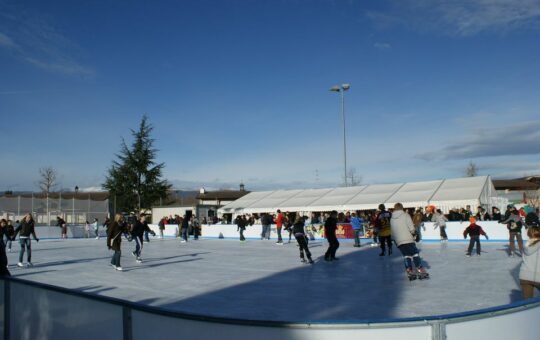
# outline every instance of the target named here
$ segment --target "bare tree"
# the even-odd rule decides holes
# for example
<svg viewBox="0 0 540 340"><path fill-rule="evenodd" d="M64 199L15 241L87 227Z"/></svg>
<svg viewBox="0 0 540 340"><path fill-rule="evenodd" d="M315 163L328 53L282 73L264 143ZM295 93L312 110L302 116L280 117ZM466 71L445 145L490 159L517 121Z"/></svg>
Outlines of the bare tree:
<svg viewBox="0 0 540 340"><path fill-rule="evenodd" d="M39 169L40 178L39 185L40 189L48 196L51 191L56 187L57 183L57 173L55 169L50 166L46 167L44 167Z"/></svg>
<svg viewBox="0 0 540 340"><path fill-rule="evenodd" d="M362 176L357 174L357 172L356 168L352 167L347 171L347 175L348 181L347 181L350 186L356 186L361 184L362 180Z"/></svg>
<svg viewBox="0 0 540 340"><path fill-rule="evenodd" d="M478 175L478 168L476 164L472 161L470 161L466 169L466 177L474 177Z"/></svg>

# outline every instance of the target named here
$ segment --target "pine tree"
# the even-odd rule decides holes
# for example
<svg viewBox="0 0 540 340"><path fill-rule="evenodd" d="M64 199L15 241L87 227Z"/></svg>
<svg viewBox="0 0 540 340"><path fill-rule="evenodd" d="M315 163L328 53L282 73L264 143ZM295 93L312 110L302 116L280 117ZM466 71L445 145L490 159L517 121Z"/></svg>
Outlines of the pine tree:
<svg viewBox="0 0 540 340"><path fill-rule="evenodd" d="M152 204L167 196L167 192L170 187L166 180L162 179L162 171L164 167L164 163L156 164L155 160L156 156L157 150L153 148L154 139L150 137L153 128L148 122L148 117L144 115L137 131L131 130L132 135L134 139L130 148L122 138L121 153L116 155L119 160L115 160L109 170L103 187L110 192L111 199L115 199L116 210L124 212L151 208Z"/></svg>

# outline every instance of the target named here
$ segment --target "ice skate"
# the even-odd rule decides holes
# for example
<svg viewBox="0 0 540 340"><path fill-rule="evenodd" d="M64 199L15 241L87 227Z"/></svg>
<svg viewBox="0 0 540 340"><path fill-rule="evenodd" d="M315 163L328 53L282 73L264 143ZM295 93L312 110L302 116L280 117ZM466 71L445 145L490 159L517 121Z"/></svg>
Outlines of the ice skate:
<svg viewBox="0 0 540 340"><path fill-rule="evenodd" d="M412 281L417 279L417 275L414 273L412 269L408 268L407 267L406 272L407 276L410 282L411 281Z"/></svg>
<svg viewBox="0 0 540 340"><path fill-rule="evenodd" d="M421 268L417 268L417 278L421 280L428 279L429 279L429 275L423 267L419 267Z"/></svg>
<svg viewBox="0 0 540 340"><path fill-rule="evenodd" d="M19 262L18 261L17 266L23 268L24 266L25 265L21 262Z"/></svg>
<svg viewBox="0 0 540 340"><path fill-rule="evenodd" d="M309 264L313 264L315 262L310 258L309 257L308 262Z"/></svg>

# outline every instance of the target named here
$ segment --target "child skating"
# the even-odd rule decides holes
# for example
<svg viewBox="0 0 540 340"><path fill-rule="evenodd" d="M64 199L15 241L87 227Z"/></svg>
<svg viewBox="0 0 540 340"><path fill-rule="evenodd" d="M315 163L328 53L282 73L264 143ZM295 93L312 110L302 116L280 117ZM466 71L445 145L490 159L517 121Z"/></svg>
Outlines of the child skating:
<svg viewBox="0 0 540 340"><path fill-rule="evenodd" d="M313 259L312 261L311 253L308 246L308 240L305 233L305 221L302 216L298 215L291 229L297 241L299 247L300 253L300 258L302 263L306 263L305 256L307 258L307 263L313 264Z"/></svg>
<svg viewBox="0 0 540 340"><path fill-rule="evenodd" d="M394 206L394 211L390 220L391 226L391 232L394 240L403 257L407 276L411 281L417 279L428 279L429 275L423 266L415 241L415 228L410 215L403 210L403 205L397 202ZM413 262L416 269L415 271L413 268Z"/></svg>
<svg viewBox="0 0 540 340"><path fill-rule="evenodd" d="M484 231L481 226L477 225L475 217L469 217L470 225L465 229L463 233L464 239L466 239L468 234L470 236L470 240L466 256L470 257L475 244L476 242L476 251L478 256L481 256L481 252L480 235L486 236L485 237L488 241L488 236Z"/></svg>

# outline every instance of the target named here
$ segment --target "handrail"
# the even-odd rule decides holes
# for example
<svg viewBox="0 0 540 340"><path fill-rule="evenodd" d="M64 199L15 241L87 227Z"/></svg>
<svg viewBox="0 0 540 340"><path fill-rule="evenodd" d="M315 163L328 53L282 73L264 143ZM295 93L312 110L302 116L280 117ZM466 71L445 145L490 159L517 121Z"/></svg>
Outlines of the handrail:
<svg viewBox="0 0 540 340"><path fill-rule="evenodd" d="M158 307L145 305L112 297L108 297L85 292L77 291L62 287L22 279L14 277L0 277L1 281L12 282L88 299L129 308L133 310L169 317L198 321L226 324L250 326L290 328L367 328L401 327L408 326L416 326L420 324L427 324L438 321L443 321L450 323L474 319L480 319L496 315L508 314L532 308L540 307L540 296L530 299L509 304L486 308L478 310L439 315L403 318L365 319L352 321L334 320L323 321L319 320L285 321L272 321L229 318L182 312Z"/></svg>

